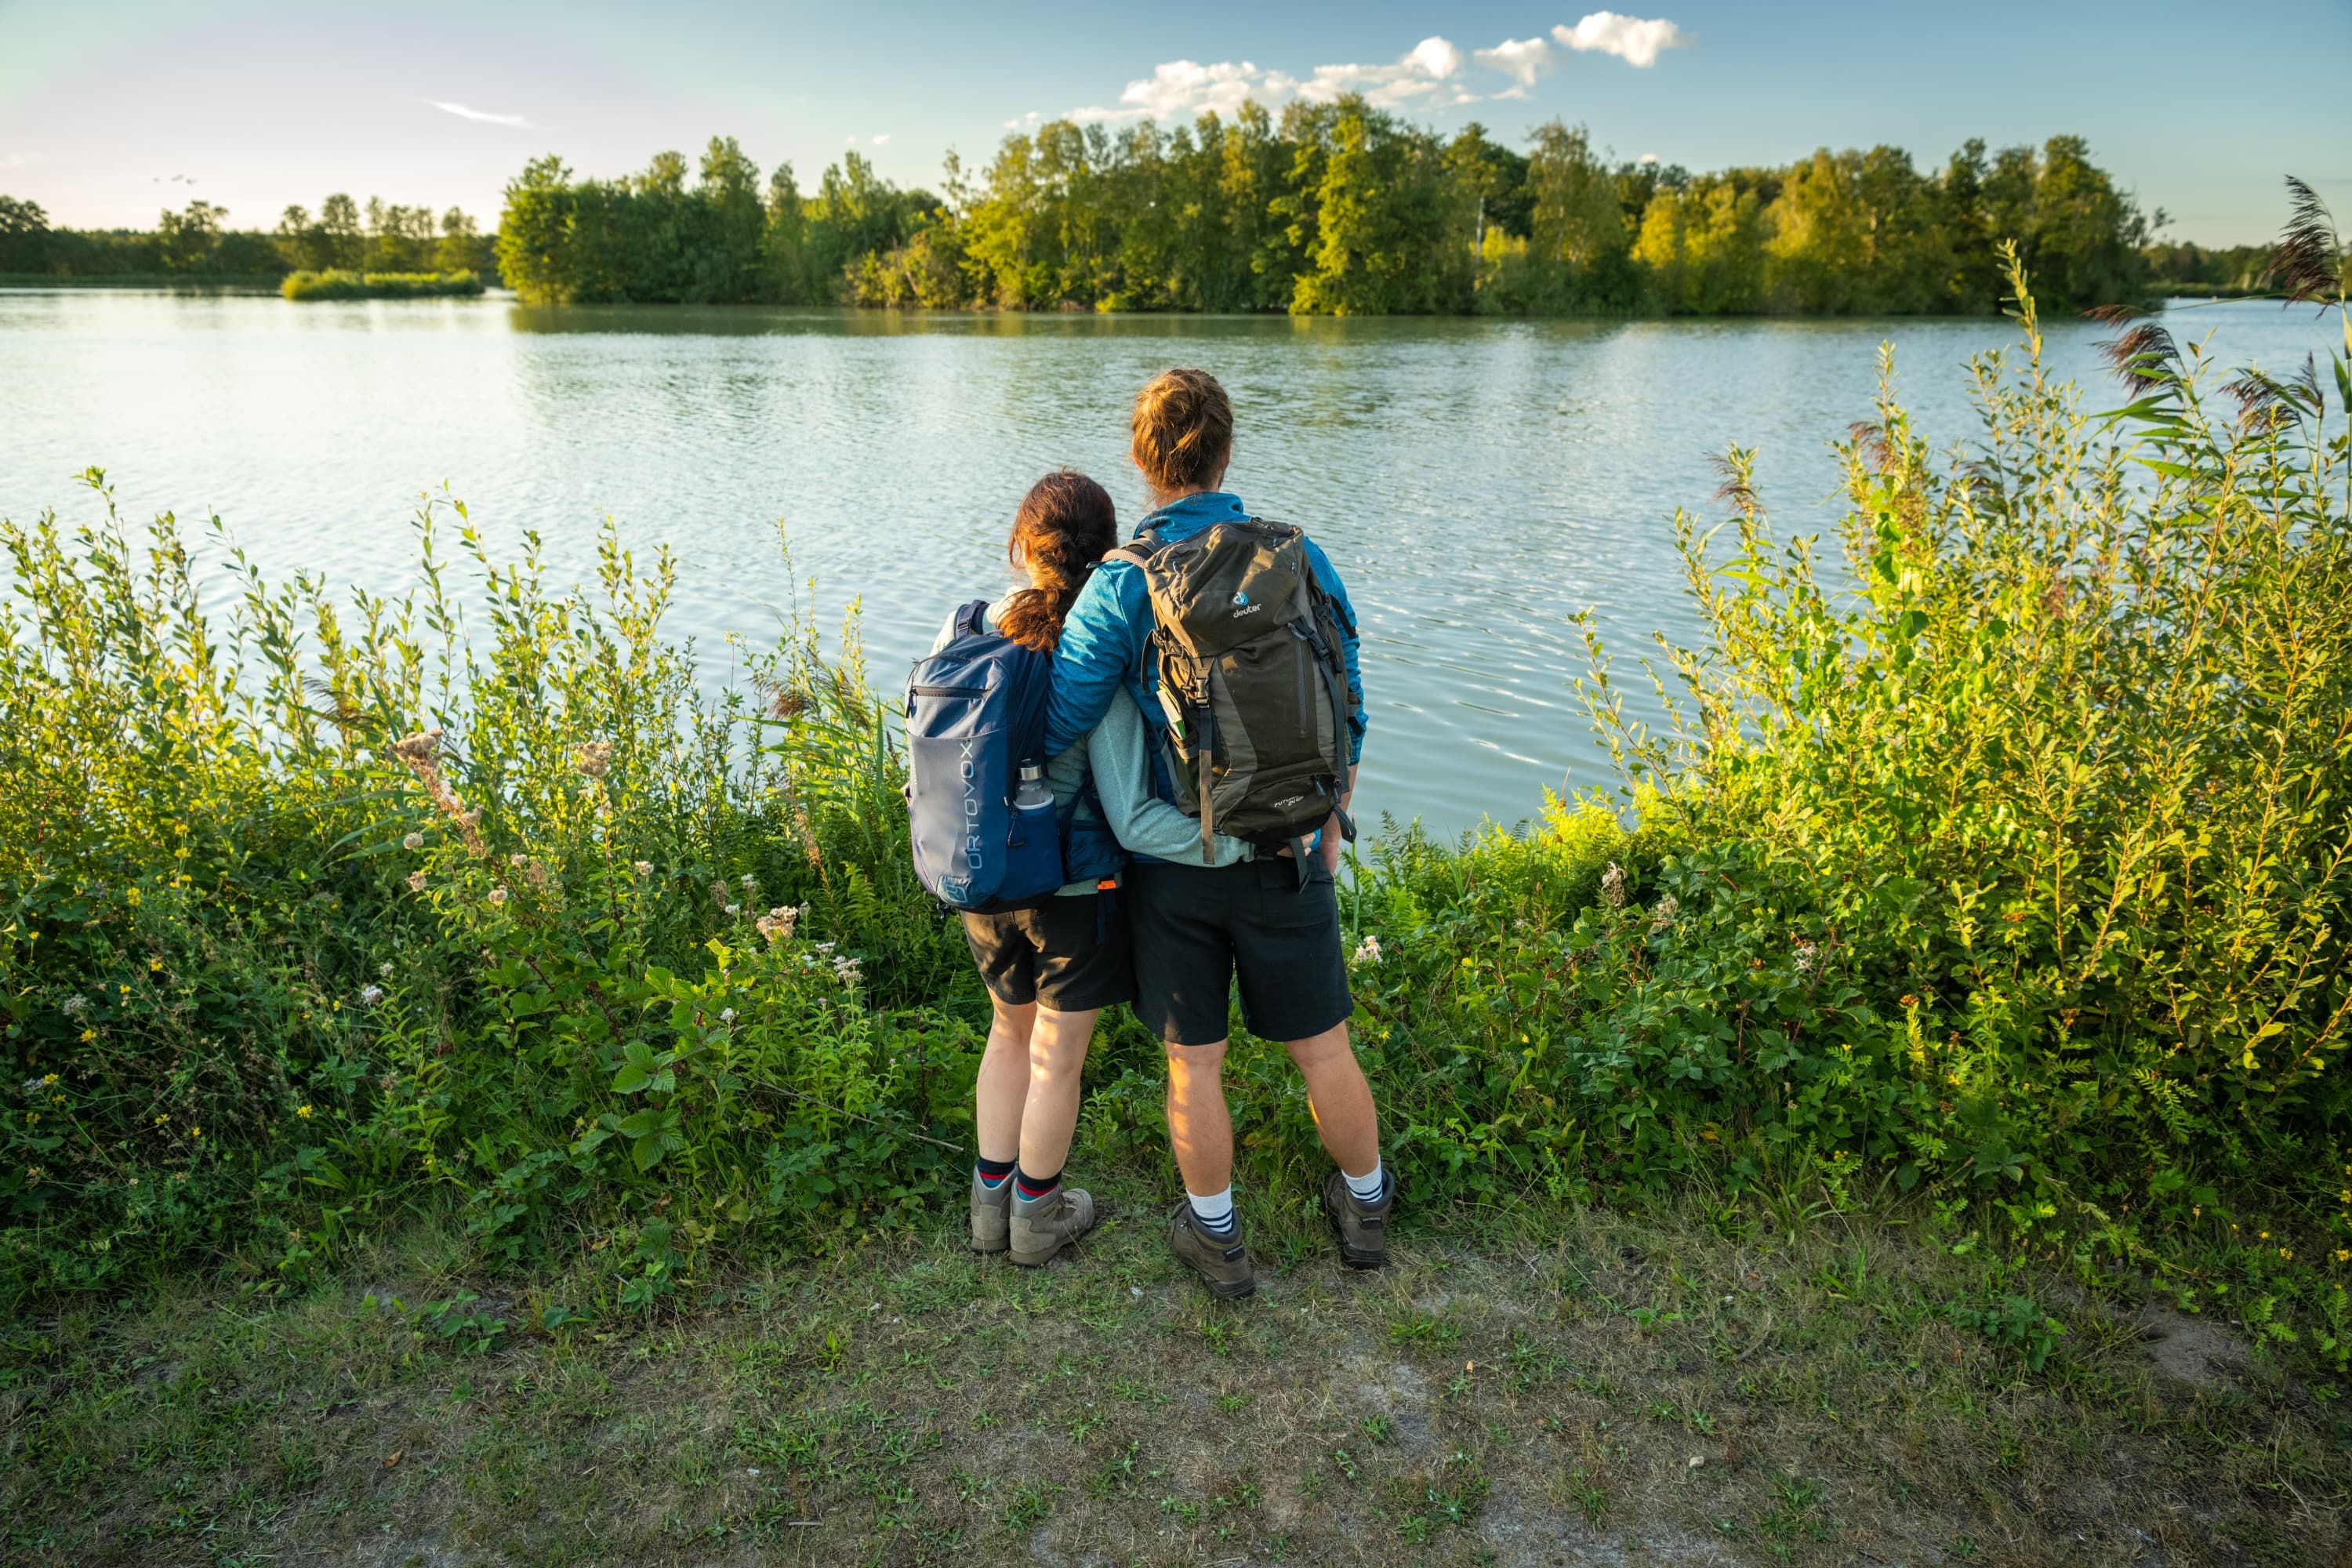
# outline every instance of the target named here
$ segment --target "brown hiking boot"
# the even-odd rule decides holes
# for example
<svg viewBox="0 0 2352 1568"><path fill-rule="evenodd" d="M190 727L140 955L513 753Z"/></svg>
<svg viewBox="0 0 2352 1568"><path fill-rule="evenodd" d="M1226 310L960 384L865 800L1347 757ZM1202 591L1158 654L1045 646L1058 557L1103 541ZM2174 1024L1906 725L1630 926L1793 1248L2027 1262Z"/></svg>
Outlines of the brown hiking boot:
<svg viewBox="0 0 2352 1568"><path fill-rule="evenodd" d="M1006 1250L1009 1245L1009 1217L1014 1181L1010 1174L992 1190L982 1183L976 1170L971 1181L971 1246L976 1253L992 1254Z"/></svg>
<svg viewBox="0 0 2352 1568"><path fill-rule="evenodd" d="M1380 1268L1385 1262L1385 1223L1394 1211L1396 1192L1393 1175L1384 1175L1382 1198L1377 1205L1365 1205L1356 1198L1342 1172L1333 1169L1322 1190L1322 1205L1339 1241L1341 1258L1350 1268L1363 1269Z"/></svg>
<svg viewBox="0 0 2352 1568"><path fill-rule="evenodd" d="M1096 1222L1096 1208L1090 1194L1084 1190L1057 1185L1054 1192L1034 1200L1013 1192L1009 1215L1009 1258L1013 1264L1027 1267L1043 1266L1092 1228Z"/></svg>
<svg viewBox="0 0 2352 1568"><path fill-rule="evenodd" d="M1235 1219L1235 1233L1230 1240L1219 1240L1201 1230L1188 1199L1180 1201L1170 1217L1170 1240L1176 1258L1202 1278L1213 1296L1232 1300L1251 1295L1255 1288L1255 1273L1240 1234L1238 1215Z"/></svg>

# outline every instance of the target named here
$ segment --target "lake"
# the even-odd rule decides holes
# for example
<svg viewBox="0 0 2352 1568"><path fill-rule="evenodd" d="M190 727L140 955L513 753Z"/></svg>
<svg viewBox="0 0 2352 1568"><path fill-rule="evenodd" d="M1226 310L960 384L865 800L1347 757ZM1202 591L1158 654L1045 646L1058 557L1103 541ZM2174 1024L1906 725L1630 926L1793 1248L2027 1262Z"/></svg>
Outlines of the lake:
<svg viewBox="0 0 2352 1568"><path fill-rule="evenodd" d="M643 554L666 541L681 562L674 635L693 637L714 685L734 668L725 633L764 640L802 578L829 621L855 598L877 679L894 684L954 603L1004 585L1003 537L1018 498L1041 471L1069 464L1103 479L1129 521L1141 514L1141 487L1124 459L1127 404L1150 373L1180 362L1208 366L1234 394L1239 431L1230 484L1259 512L1306 526L1335 557L1361 616L1371 729L1359 805L1448 830L1531 815L1544 788L1611 784L1572 690L1583 655L1568 616L1594 605L1624 655L1690 629L1670 527L1677 505L1717 516L1709 458L1732 441L1759 448L1762 489L1782 532L1832 524L1839 470L1827 445L1872 411L1877 344L1890 339L1917 427L1942 447L1973 433L1961 365L1971 353L2015 342L2006 321L1541 321L900 315L727 308L525 309L491 300L292 305L272 297L30 289L0 292L0 517L96 515L75 474L105 467L128 516L217 514L260 564L395 592L415 580L410 517L421 493L446 484L498 550L537 530L559 581L587 580L602 520ZM2169 312L2177 334L2214 337L2222 358L2281 368L2337 341L2332 319L2243 301ZM2053 363L2084 384L2092 408L2122 402L2095 361L2102 329L2072 319L2049 327ZM1623 668L1629 705L1652 707L1647 680Z"/></svg>

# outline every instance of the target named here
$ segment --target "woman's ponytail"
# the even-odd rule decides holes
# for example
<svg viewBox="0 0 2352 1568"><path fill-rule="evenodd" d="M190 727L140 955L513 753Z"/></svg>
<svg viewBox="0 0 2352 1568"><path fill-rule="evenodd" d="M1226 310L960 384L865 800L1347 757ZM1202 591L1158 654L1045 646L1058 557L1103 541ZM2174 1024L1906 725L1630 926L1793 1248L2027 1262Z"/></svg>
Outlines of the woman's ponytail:
<svg viewBox="0 0 2352 1568"><path fill-rule="evenodd" d="M1066 616L1092 568L1117 542L1116 510L1105 489L1086 475L1062 468L1041 478L1023 500L1008 544L1008 559L1027 571L1032 586L1009 596L998 615L999 628L1005 637L1033 649L1050 652L1057 646Z"/></svg>

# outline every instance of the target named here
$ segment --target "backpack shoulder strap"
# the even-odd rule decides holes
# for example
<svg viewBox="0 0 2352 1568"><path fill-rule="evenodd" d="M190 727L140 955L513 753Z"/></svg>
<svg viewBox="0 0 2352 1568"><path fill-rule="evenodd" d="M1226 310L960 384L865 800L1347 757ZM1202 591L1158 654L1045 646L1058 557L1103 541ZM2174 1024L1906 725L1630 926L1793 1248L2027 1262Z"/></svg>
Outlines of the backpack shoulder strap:
<svg viewBox="0 0 2352 1568"><path fill-rule="evenodd" d="M961 637L980 635L984 629L984 619L989 601L984 599L975 599L965 604L957 611L953 624L954 635Z"/></svg>
<svg viewBox="0 0 2352 1568"><path fill-rule="evenodd" d="M1160 547L1160 542L1155 533L1148 531L1106 552L1102 559L1104 563L1118 561L1142 567L1148 564Z"/></svg>

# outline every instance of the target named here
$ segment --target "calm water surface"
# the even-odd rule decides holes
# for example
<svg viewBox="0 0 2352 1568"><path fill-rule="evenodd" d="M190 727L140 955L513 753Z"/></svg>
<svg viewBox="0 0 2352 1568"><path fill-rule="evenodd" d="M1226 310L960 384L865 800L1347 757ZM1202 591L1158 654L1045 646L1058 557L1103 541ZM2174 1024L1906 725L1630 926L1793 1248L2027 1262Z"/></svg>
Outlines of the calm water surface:
<svg viewBox="0 0 2352 1568"><path fill-rule="evenodd" d="M1677 505L1714 515L1709 458L1730 441L1759 447L1765 495L1783 530L1830 525L1838 472L1826 445L1871 411L1877 344L1890 338L1917 426L1941 446L1972 433L1961 367L1969 353L2014 341L2002 321L1611 323L1170 318L949 317L653 308L528 310L495 300L301 305L268 298L0 291L0 516L93 515L72 476L91 464L108 468L128 514L219 515L261 564L394 592L415 580L408 519L421 493L447 483L497 550L536 530L560 582L590 577L595 529L609 516L633 548L673 545L682 566L674 634L694 636L714 685L734 667L724 633L764 638L803 576L828 619L857 599L877 679L893 683L953 602L1003 585L1002 540L1019 495L1042 470L1067 463L1105 481L1129 521L1141 513L1140 486L1124 461L1124 409L1139 384L1171 363L1205 364L1234 391L1241 431L1230 482L1257 511L1307 526L1338 560L1362 617L1372 727L1361 805L1446 829L1529 815L1545 787L1609 783L1571 689L1582 657L1568 616L1594 605L1624 652L1688 630L1670 527ZM2176 313L2175 331L2214 334L2223 357L2280 367L2333 339L2310 315L2236 303ZM2051 328L2053 359L2109 406L2085 322ZM1650 697L1634 670L1628 701Z"/></svg>

